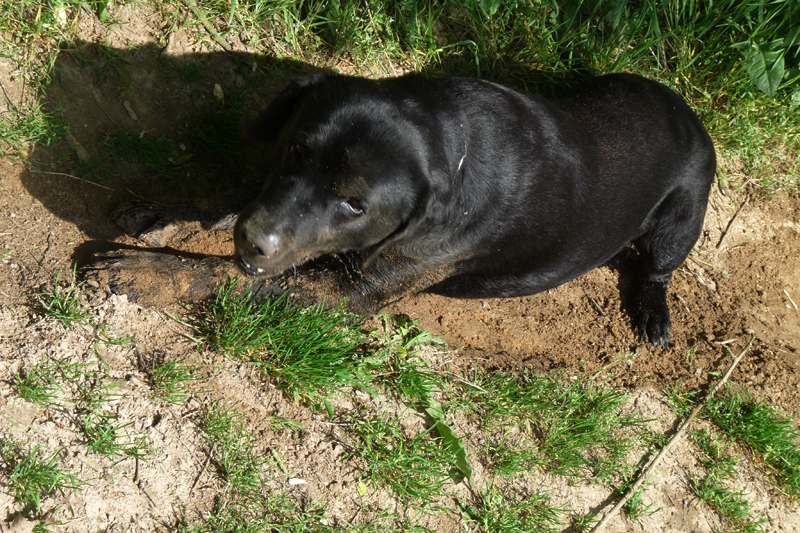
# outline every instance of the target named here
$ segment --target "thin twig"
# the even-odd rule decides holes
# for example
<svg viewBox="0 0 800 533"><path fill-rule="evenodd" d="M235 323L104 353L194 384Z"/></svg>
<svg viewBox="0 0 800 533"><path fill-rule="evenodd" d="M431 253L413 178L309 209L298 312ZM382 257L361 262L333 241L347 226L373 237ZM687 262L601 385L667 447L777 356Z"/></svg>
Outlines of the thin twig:
<svg viewBox="0 0 800 533"><path fill-rule="evenodd" d="M697 414L710 400L718 389L727 382L734 369L753 343L756 335L752 335L750 340L738 356L735 357L733 362L727 372L722 378L709 392L702 402L698 404L681 424L677 432L666 444L660 451L645 470L628 490L623 498L609 511L603 516L602 520L593 527L590 533L595 533L601 530L603 527L635 493L645 480L648 479L656 467L674 444L679 440L693 419Z"/></svg>
<svg viewBox="0 0 800 533"><path fill-rule="evenodd" d="M798 306L794 301L789 294L786 289L783 289L783 291L786 296L789 300L793 306L795 310L798 310Z"/></svg>
<svg viewBox="0 0 800 533"><path fill-rule="evenodd" d="M722 235L719 242L716 246L716 249L720 249L723 243L733 226L737 218L745 206L749 201L749 194L732 218L723 234Z"/></svg>
<svg viewBox="0 0 800 533"><path fill-rule="evenodd" d="M141 480L137 485L145 494L151 502L154 507L158 506L155 496L150 490L148 486Z"/></svg>
<svg viewBox="0 0 800 533"><path fill-rule="evenodd" d="M1 79L0 82L0 88L1 88L8 103L7 107L9 110L14 109L12 110L16 110L18 109L11 99L8 93L7 92L5 87Z"/></svg>
<svg viewBox="0 0 800 533"><path fill-rule="evenodd" d="M230 44L222 38L211 23L207 21L193 0L185 0L186 4L199 21L205 28L212 37L214 41L222 47L226 52L232 52L232 48Z"/></svg>
<svg viewBox="0 0 800 533"><path fill-rule="evenodd" d="M63 176L67 177L89 184L111 191L115 190L97 183L86 180L70 174L58 172L54 172L44 171L29 169L29 173L34 173L52 175Z"/></svg>
<svg viewBox="0 0 800 533"><path fill-rule="evenodd" d="M589 299L598 312L605 318L606 314L595 300L588 292L584 291L585 294Z"/></svg>
<svg viewBox="0 0 800 533"><path fill-rule="evenodd" d="M197 484L205 472L211 460L213 451L212 449L207 456L207 459L201 470L195 479L190 489L189 494L192 494Z"/></svg>

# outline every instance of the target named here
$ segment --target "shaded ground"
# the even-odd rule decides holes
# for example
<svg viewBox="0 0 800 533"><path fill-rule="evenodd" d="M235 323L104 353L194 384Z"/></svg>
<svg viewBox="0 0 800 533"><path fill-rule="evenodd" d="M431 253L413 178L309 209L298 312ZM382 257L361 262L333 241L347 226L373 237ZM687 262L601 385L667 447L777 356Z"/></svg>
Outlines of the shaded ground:
<svg viewBox="0 0 800 533"><path fill-rule="evenodd" d="M186 197L202 200L258 177L259 149L237 142L217 152L195 133L206 126L219 129L229 110L241 121L254 116L285 83L306 65L269 58L252 59L241 44L237 55L213 54L187 31L174 33L168 50L158 44L159 22L140 9L112 33L97 27L84 27L85 41L61 54L47 98L51 107L60 109L89 158L82 162L66 141L30 153L30 168L8 158L0 161L0 360L6 376L47 356L80 357L87 341L80 333L69 332L32 312L28 297L93 251L138 244L109 222L109 211L133 195L161 201ZM738 354L752 333L757 339L731 379L796 416L800 413L800 272L800 200L786 197L749 201L730 225L748 192L721 193L714 187L703 236L690 260L675 275L669 300L673 321L672 344L661 351L635 341L625 309L625 261L621 258L550 292L521 299L459 301L423 294L394 303L388 311L408 314L425 328L443 334L451 347L465 347L446 358L457 368L477 367L548 370L569 367L571 373L592 373L611 364L608 381L637 392L636 407L646 418L659 418L657 430L671 428L671 418L655 391L681 384L694 389L715 381L731 360L723 346ZM154 502L132 483L134 463L98 464L86 457L54 416L14 397L8 381L0 386L3 431L19 434L31 427L52 449L67 446L70 465L96 481L81 500L82 515L74 528L146 531L209 502L219 487L201 475L205 458L200 430L190 416L197 404L177 407L154 402L142 377L145 365L155 355L201 357L225 370L208 382L212 394L239 402L254 422L264 447L283 456L293 475L311 480L303 494L332 501L331 516L344 521L355 519L361 506L383 505L392 500L379 491L357 499L352 488L358 474L342 460L334 429L311 411L296 406L251 372L211 354L197 355L183 328L157 310L140 308L121 298L97 294L90 303L118 334L137 336L135 348L111 347L103 354L125 395L117 407L135 422L134 428L149 435L159 457L142 464L142 479L159 498ZM719 520L687 492L686 477L698 464L687 445L665 462L646 495L661 511L632 523L618 519L609 531L712 531ZM739 476L759 511L772 520L768 531L798 531L797 509L764 480L763 467L748 463ZM156 169L112 151L118 131L136 132L144 138L169 141L168 163ZM607 487L569 485L565 481L543 478L531 483L549 487L564 505L582 511L600 509L611 493ZM197 229L186 234L181 248L195 253L232 254L230 234ZM303 435L275 431L262 421L274 413L304 423ZM0 60L0 77L11 98L21 100L25 90L8 64ZM426 519L436 531L456 531L457 520ZM105 52L91 44L100 33L113 50ZM461 420L458 433L470 435L469 423ZM461 485L450 492L455 496L468 496ZM0 504L10 513L11 502L5 494ZM215 96L214 85L221 85L225 98ZM479 449L482 443L468 441L469 449Z"/></svg>

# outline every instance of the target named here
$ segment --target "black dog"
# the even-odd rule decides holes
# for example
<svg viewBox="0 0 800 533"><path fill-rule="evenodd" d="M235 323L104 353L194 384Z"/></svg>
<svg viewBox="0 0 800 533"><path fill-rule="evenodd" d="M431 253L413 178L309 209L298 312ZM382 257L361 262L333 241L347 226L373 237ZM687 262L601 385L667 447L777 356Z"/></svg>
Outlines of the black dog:
<svg viewBox="0 0 800 533"><path fill-rule="evenodd" d="M634 296L634 327L655 346L669 343L670 321L666 295L672 272L684 261L700 235L716 163L713 143L697 116L679 96L661 84L634 75L620 74L598 77L579 90L550 101L486 81L460 78L432 79L417 75L375 80L319 73L297 80L284 90L254 124L252 134L276 148L263 193L240 214L234 233L239 266L252 277L309 277L321 282L325 292L336 292L358 310L375 310L398 296L420 290L460 298L516 297L547 290L590 271L633 242L640 258ZM337 259L317 268L307 266L299 274L291 269L332 253Z"/></svg>
<svg viewBox="0 0 800 533"><path fill-rule="evenodd" d="M403 295L423 290L458 298L527 296L560 285L604 263L632 242L639 254L633 297L633 327L656 346L669 343L670 322L666 296L672 272L682 263L700 235L715 164L714 146L699 119L674 91L635 75L618 74L594 78L579 90L550 101L478 79L431 79L418 75L374 80L318 73L293 82L252 125L251 136L271 144L273 151L264 190L239 216L234 233L239 266L249 275L263 279L255 290L268 293L289 291L303 302L348 300L354 311L370 313ZM123 251L103 257L85 270L102 284L141 303L159 304L208 296L231 271L231 263L212 257L201 260L151 252ZM175 226L158 219L171 217L157 208L135 204L116 213L119 225L156 246L166 245ZM258 193L234 196L214 217L238 211ZM172 217L212 217L190 208Z"/></svg>

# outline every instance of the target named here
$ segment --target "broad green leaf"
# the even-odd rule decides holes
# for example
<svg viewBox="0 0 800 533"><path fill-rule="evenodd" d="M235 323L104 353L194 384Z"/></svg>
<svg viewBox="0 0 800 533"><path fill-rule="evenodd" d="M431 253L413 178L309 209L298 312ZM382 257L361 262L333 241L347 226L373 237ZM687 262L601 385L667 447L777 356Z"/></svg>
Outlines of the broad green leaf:
<svg viewBox="0 0 800 533"><path fill-rule="evenodd" d="M772 97L783 79L785 71L784 60L785 51L782 47L783 38L766 43L757 44L753 41L742 42L732 45L742 53L745 66L752 80L760 90Z"/></svg>
<svg viewBox="0 0 800 533"><path fill-rule="evenodd" d="M500 0L480 0L480 4L481 8L487 12L490 16L494 15L497 11L500 5Z"/></svg>
<svg viewBox="0 0 800 533"><path fill-rule="evenodd" d="M435 420L434 428L439 434L442 440L443 447L451 453L455 460L456 466L460 473L471 480L472 470L469 464L463 442L447 424L443 421L444 417L444 411L441 404L434 403L424 411Z"/></svg>
<svg viewBox="0 0 800 533"><path fill-rule="evenodd" d="M466 451L464 447L463 442L447 424L440 420L435 423L435 428L441 437L443 442L443 446L454 456L457 468L467 479L471 479L472 470L467 459Z"/></svg>
<svg viewBox="0 0 800 533"><path fill-rule="evenodd" d="M96 0L94 3L97 16L100 21L105 22L109 21L111 17L108 13L107 9L110 2L107 0Z"/></svg>

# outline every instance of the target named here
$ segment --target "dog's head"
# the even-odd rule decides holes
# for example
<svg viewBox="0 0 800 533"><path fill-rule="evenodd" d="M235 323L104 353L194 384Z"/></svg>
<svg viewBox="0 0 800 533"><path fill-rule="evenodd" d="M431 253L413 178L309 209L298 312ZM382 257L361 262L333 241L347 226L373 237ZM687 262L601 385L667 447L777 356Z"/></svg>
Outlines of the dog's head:
<svg viewBox="0 0 800 533"><path fill-rule="evenodd" d="M271 276L321 255L354 250L382 249L398 239L407 231L421 198L429 187L430 155L425 131L409 112L409 100L382 82L329 74L317 74L293 81L250 127L250 137L273 145L274 152L263 192L239 216L235 230L235 241L238 263L247 274L258 276Z"/></svg>

